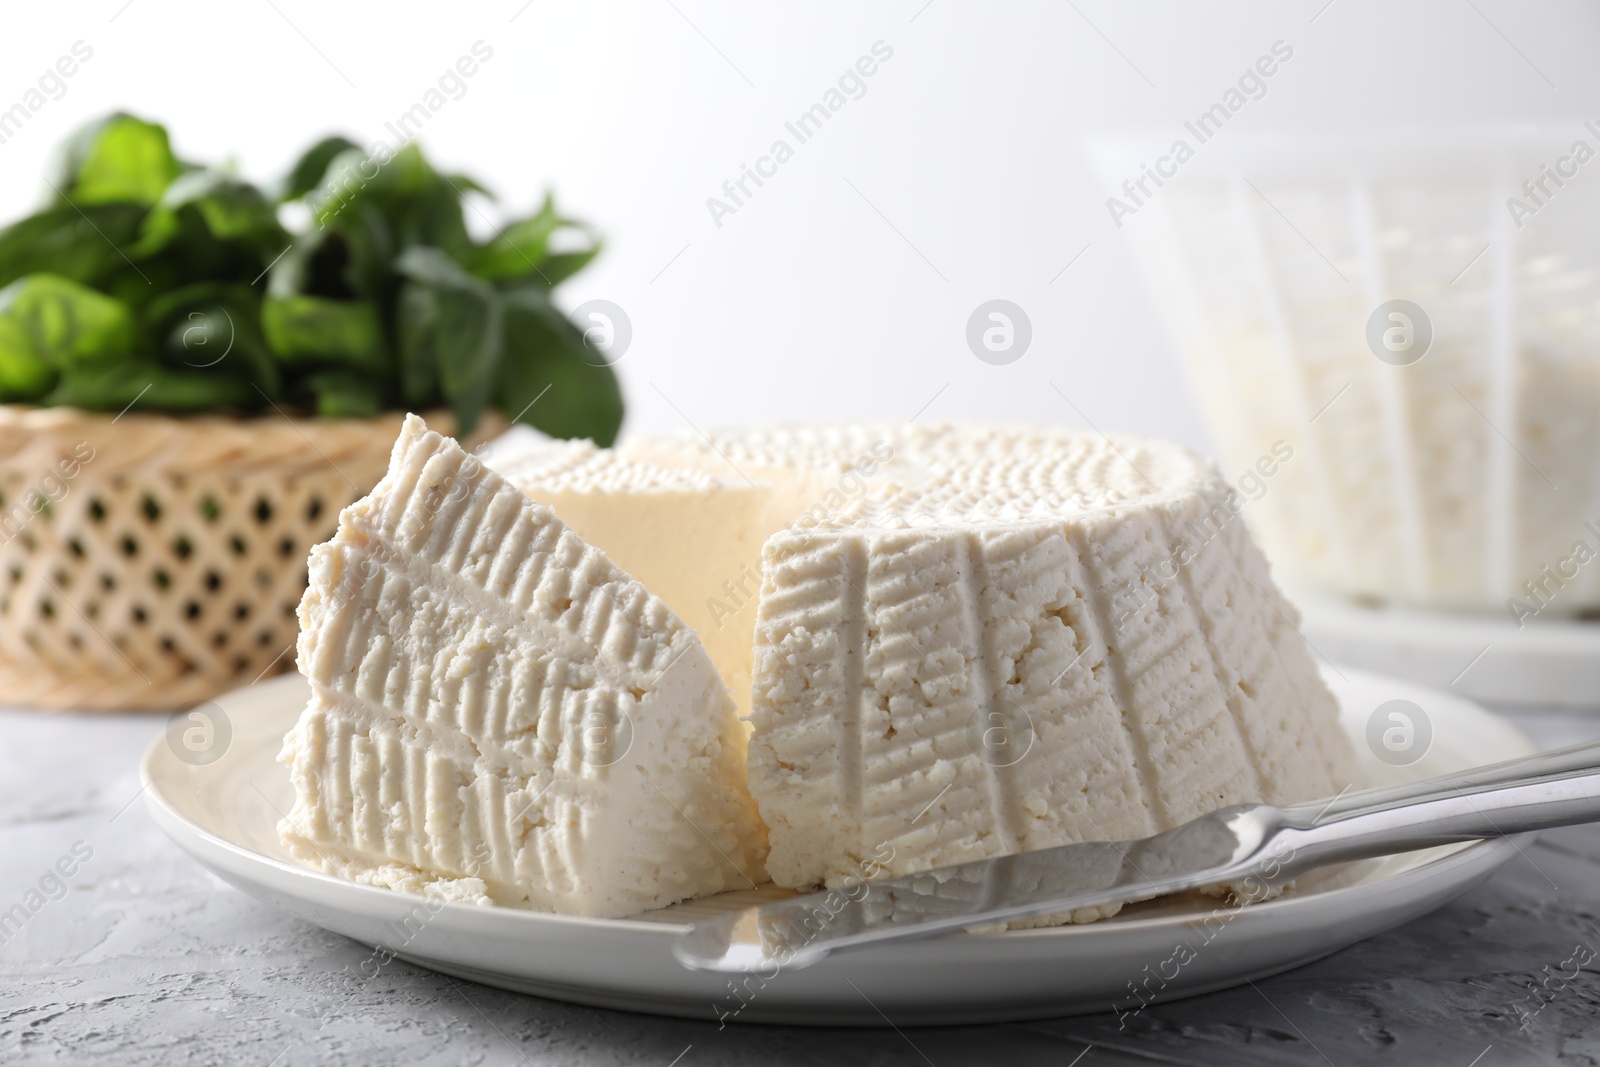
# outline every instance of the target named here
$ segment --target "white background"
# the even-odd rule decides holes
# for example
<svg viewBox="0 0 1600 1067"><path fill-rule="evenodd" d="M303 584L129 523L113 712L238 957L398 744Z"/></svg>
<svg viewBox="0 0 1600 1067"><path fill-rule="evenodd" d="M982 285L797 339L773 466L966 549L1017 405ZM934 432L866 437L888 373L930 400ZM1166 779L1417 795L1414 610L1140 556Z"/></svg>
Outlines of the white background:
<svg viewBox="0 0 1600 1067"><path fill-rule="evenodd" d="M1079 144L1084 133L1135 127L1176 133L1279 39L1295 56L1227 129L1596 115L1600 10L1593 3L1484 0L1117 4L1108 0L998 4L951 0L763 5L686 0L601 3L338 4L305 0L107 1L14 8L0 42L0 107L10 106L78 39L95 55L0 153L0 217L20 216L35 202L52 146L79 122L116 107L168 123L181 155L233 159L249 177L272 178L315 136L339 131L364 144L376 139L479 39L495 54L423 131L422 145L447 167L479 175L511 209L530 209L548 186L567 210L599 225L610 241L602 261L562 290L567 307L593 297L616 301L633 319L634 343L619 365L630 405L628 434L772 420L929 417L1054 422L1170 437L1209 447L1183 377ZM783 131L880 39L895 51L855 99L719 229L705 203ZM965 346L965 322L978 303L999 296L1019 303L1033 319L1033 347L1011 366L984 365Z"/></svg>

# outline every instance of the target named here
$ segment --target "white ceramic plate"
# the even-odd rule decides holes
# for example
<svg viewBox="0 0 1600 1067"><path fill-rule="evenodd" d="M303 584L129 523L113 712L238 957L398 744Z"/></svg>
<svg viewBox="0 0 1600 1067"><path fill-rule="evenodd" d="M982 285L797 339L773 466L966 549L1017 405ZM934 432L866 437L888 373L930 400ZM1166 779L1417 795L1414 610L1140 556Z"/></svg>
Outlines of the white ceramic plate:
<svg viewBox="0 0 1600 1067"><path fill-rule="evenodd" d="M572 1002L700 1019L842 1025L960 1024L1104 1011L1211 991L1295 967L1428 912L1478 883L1514 855L1518 839L1450 846L1319 873L1279 900L1232 909L1211 898L1170 898L1128 908L1115 919L1087 926L951 936L836 954L809 968L741 978L688 971L674 961L670 946L685 920L781 892L770 887L691 902L629 920L597 920L431 901L397 892L349 883L297 866L277 839L274 825L292 801L287 769L275 762L280 740L303 706L308 687L296 675L223 696L208 712L226 716L232 737L220 760L197 767L178 757L184 746L158 737L143 758L145 793L153 818L181 847L231 884L302 919L379 948L359 966L374 974L392 954L429 968L485 984ZM1348 678L1328 677L1341 698L1345 725L1379 781L1421 777L1531 753L1535 746L1516 728L1462 698L1347 670ZM1401 769L1369 757L1364 739L1373 709L1392 699L1411 700L1432 724L1432 747L1420 761Z"/></svg>
<svg viewBox="0 0 1600 1067"><path fill-rule="evenodd" d="M1346 663L1495 703L1600 708L1600 621L1533 617L1520 629L1507 613L1453 613L1395 606L1367 606L1296 587L1285 590L1303 614L1302 632L1321 654L1341 664Z"/></svg>

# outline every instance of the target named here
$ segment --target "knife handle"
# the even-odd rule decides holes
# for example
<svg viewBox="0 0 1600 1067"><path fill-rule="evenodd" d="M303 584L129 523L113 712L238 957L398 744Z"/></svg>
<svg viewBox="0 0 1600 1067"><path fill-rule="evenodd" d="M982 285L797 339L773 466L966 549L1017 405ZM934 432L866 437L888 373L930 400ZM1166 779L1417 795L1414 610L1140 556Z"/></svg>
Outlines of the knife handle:
<svg viewBox="0 0 1600 1067"><path fill-rule="evenodd" d="M1293 870L1436 845L1534 831L1600 819L1600 742L1586 744L1411 783L1344 794L1331 801L1284 806L1283 840L1294 852L1285 866Z"/></svg>

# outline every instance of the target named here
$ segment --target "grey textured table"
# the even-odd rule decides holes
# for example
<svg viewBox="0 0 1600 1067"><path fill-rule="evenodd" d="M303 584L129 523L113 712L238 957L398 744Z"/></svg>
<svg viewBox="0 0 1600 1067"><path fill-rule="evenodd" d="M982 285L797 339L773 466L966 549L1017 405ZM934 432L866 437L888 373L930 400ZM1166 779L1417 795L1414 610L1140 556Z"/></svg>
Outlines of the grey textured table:
<svg viewBox="0 0 1600 1067"><path fill-rule="evenodd" d="M1110 1014L989 1027L860 1031L715 1025L569 1006L460 982L395 961L368 981L357 968L371 950L283 915L212 878L155 830L138 798L137 757L165 722L160 716L88 717L0 711L0 912L37 890L44 903L0 948L0 1064L216 1064L614 1064L689 1067L717 1064L1082 1064L1438 1064L1491 1067L1507 1064L1600 1063L1600 958L1572 978L1574 949L1600 951L1600 826L1553 831L1491 880L1430 916L1303 968L1243 988L1148 1008L1124 1031ZM1600 735L1600 717L1525 713L1513 717L1550 748ZM50 874L65 856L70 879Z"/></svg>

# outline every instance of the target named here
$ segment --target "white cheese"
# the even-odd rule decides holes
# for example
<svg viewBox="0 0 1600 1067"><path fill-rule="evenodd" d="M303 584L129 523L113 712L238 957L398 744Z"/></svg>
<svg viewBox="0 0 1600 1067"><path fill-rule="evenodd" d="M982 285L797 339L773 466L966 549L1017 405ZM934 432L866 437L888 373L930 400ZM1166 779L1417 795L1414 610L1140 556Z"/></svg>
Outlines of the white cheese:
<svg viewBox="0 0 1600 1067"><path fill-rule="evenodd" d="M1164 190L1158 208L1126 231L1137 244L1221 450L1232 469L1257 487L1249 519L1278 569L1298 583L1355 599L1541 617L1574 615L1600 608L1600 568L1586 564L1600 548L1600 536L1589 528L1600 491L1600 337L1587 295L1594 285L1588 245L1575 226L1496 234L1506 194L1467 167L1348 180L1344 159L1302 179L1262 185L1262 199L1236 180L1194 179ZM1376 347L1383 331L1409 322L1413 342L1431 333L1429 348L1390 353ZM1398 296L1417 302L1428 323L1390 317L1382 306ZM1269 205L1278 205L1296 224L1285 227ZM1286 444L1294 459L1275 470ZM1487 245L1495 254L1470 258Z"/></svg>
<svg viewBox="0 0 1600 1067"><path fill-rule="evenodd" d="M598 448L587 442L560 442L488 460L508 480L551 509L584 540L601 547L620 568L637 578L695 630L721 672L740 714L747 714L750 688L749 660L756 599L760 585L761 548L768 529L786 524L789 509L783 484L767 480L758 485L716 476L689 465L668 466Z"/></svg>
<svg viewBox="0 0 1600 1067"><path fill-rule="evenodd" d="M638 442L613 452L574 442L539 444L491 459L503 479L410 419L379 489L343 513L339 535L313 553L300 654L315 697L286 743L298 800L282 831L303 861L350 877L412 891L591 915L623 915L763 880L801 889L1079 841L1142 837L1232 802L1301 800L1337 792L1353 780L1334 705L1222 479L1213 467L1175 446L1050 429L900 426L798 427ZM749 713L748 768L733 703Z"/></svg>
<svg viewBox="0 0 1600 1067"><path fill-rule="evenodd" d="M284 743L297 801L279 831L302 862L355 880L446 897L593 916L621 916L763 881L764 837L745 783L744 736L722 682L694 633L652 594L554 516L412 416L396 443L389 472L372 494L343 511L337 536L311 553L310 586L301 606L300 668L312 683L313 699Z"/></svg>
<svg viewBox="0 0 1600 1067"><path fill-rule="evenodd" d="M1256 799L1284 802L1335 793L1353 778L1334 703L1238 514L1238 502L1214 468L1175 446L1046 429L795 427L636 443L616 453L591 453L588 470L548 463L565 445L511 469L511 479L609 551L617 544L629 570L704 633L715 664L751 709L750 784L772 838L767 869L780 886L838 885L871 869L895 874L1075 841L1143 837L1224 805ZM759 596L724 599L726 578L749 570L753 545L763 545Z"/></svg>

